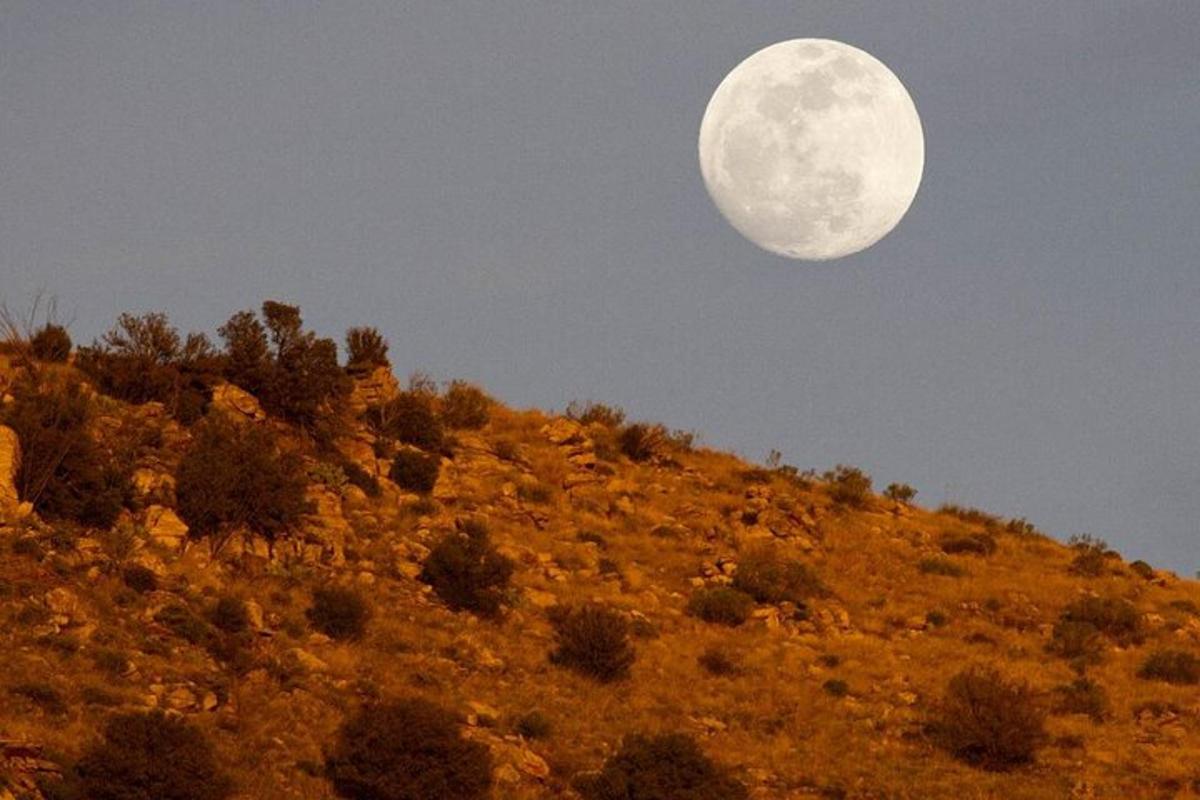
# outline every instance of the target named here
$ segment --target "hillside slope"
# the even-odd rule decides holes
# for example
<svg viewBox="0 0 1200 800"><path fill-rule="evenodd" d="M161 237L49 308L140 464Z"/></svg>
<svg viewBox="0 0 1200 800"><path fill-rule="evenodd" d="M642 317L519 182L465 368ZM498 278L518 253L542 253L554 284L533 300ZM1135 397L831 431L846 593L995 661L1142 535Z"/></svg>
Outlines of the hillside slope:
<svg viewBox="0 0 1200 800"><path fill-rule="evenodd" d="M1193 676L1143 668L1159 650L1200 654L1200 585L1143 565L1129 565L1094 542L1067 547L1025 526L963 509L933 511L870 493L853 470L816 477L752 465L652 427L634 428L598 412L576 419L489 403L482 418L449 433L436 450L441 466L431 493L405 490L388 478L397 452L380 447L365 412L405 395L386 367L356 371L335 433L323 438L265 412L255 396L220 380L209 389L204 419L183 425L160 402L132 403L88 392L89 428L107 453L126 454L132 489L110 527L87 526L34 511L14 483L22 447L11 429L0 428L0 653L0 798L54 796L56 781L96 742L107 718L132 710L162 709L182 716L207 736L241 798L333 798L323 765L346 717L380 698L423 696L462 716L464 736L489 748L495 798L577 797L573 782L604 764L630 733L685 732L757 798L1022 798L1191 797L1200 793L1200 711ZM196 537L177 507L181 464L205 420L218 417L237 427L266 429L304 465L309 505L300 521L268 537L245 528ZM948 746L936 731L952 676L981 665L1029 687L1046 729L1029 763L983 765ZM427 558L443 538L478 528L514 567L497 615L452 610L428 583ZM627 620L635 654L627 676L605 683L555 661L557 608L597 603ZM790 598L740 604L715 594L707 612L695 597L711 588L747 584L746 561L804 565ZM370 608L364 631L338 639L312 610L315 595L332 587L350 587ZM28 390L28 369L3 363L0 380L10 410ZM79 375L67 364L41 364L36 380L43 385ZM442 414L445 400L420 387L416 393Z"/></svg>

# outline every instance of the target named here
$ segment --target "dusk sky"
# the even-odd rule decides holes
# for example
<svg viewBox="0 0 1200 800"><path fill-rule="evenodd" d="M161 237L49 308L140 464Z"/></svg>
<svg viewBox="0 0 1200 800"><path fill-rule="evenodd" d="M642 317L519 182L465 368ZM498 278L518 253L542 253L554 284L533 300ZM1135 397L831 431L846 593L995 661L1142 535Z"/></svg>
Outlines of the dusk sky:
<svg viewBox="0 0 1200 800"><path fill-rule="evenodd" d="M704 442L761 461L772 447L800 468L857 464L884 484L910 482L925 506L951 501L1030 520L1058 538L1090 532L1126 554L1191 575L1200 563L1200 4L1193 2L710 2L467 2L241 3L7 2L0 3L0 298L19 311L40 290L55 296L76 340L90 341L122 311L166 311L180 328L212 331L232 313L272 298L300 304L311 327L338 338L349 325L374 324L390 339L396 371L475 380L508 404L560 409L576 397L621 405L634 417L699 431ZM800 37L836 38L874 54L903 80L920 114L926 143L924 178L909 213L892 233L865 252L821 264L783 259L750 245L723 220L706 193L697 161L697 129L712 91L738 62L771 42Z"/></svg>

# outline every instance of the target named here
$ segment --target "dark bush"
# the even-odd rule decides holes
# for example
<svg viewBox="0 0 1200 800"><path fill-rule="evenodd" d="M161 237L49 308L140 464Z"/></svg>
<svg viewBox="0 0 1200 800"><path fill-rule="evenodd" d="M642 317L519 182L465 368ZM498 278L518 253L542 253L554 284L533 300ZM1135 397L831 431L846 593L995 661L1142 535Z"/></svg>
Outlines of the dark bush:
<svg viewBox="0 0 1200 800"><path fill-rule="evenodd" d="M443 426L434 409L432 397L424 392L407 391L399 394L387 403L369 408L366 413L365 418L372 431L380 438L413 446L431 452L438 452L444 447L445 437Z"/></svg>
<svg viewBox="0 0 1200 800"><path fill-rule="evenodd" d="M465 382L456 380L451 383L442 397L441 406L441 416L447 426L454 429L479 429L487 425L493 401L483 390L476 386Z"/></svg>
<svg viewBox="0 0 1200 800"><path fill-rule="evenodd" d="M636 423L627 426L620 432L617 443L621 452L632 461L639 462L649 461L657 455L664 449L666 441L666 430L661 426L642 423Z"/></svg>
<svg viewBox="0 0 1200 800"><path fill-rule="evenodd" d="M557 636L557 646L551 655L551 661L606 683L626 678L636 656L629 639L629 624L623 616L596 604L589 604L572 607L556 607L551 609L550 620Z"/></svg>
<svg viewBox="0 0 1200 800"><path fill-rule="evenodd" d="M48 683L29 683L18 684L9 688L9 694L23 698L48 714L59 716L68 712L68 706L60 692Z"/></svg>
<svg viewBox="0 0 1200 800"><path fill-rule="evenodd" d="M233 794L233 785L219 768L215 752L202 732L180 719L170 718L158 711L146 714L134 713L112 717L106 725L103 740L90 748L75 766L74 772L83 795L90 800L223 800Z"/></svg>
<svg viewBox="0 0 1200 800"><path fill-rule="evenodd" d="M1155 577L1155 570L1150 564L1142 560L1136 560L1129 565L1132 572L1144 579L1149 580Z"/></svg>
<svg viewBox="0 0 1200 800"><path fill-rule="evenodd" d="M395 454L389 474L390 479L403 489L426 495L434 490L440 469L441 456L410 449L403 449Z"/></svg>
<svg viewBox="0 0 1200 800"><path fill-rule="evenodd" d="M693 592L687 605L687 613L707 622L739 627L748 619L755 606L754 598L743 591L729 587L722 586L701 588Z"/></svg>
<svg viewBox="0 0 1200 800"><path fill-rule="evenodd" d="M572 401L566 409L566 416L585 425L597 424L607 428L614 429L618 428L624 423L625 413L622 409L605 405L600 403Z"/></svg>
<svg viewBox="0 0 1200 800"><path fill-rule="evenodd" d="M1054 707L1056 713L1086 715L1098 723L1108 716L1110 709L1110 702L1104 687L1093 680L1081 676L1072 682L1055 688L1054 692L1056 700Z"/></svg>
<svg viewBox="0 0 1200 800"><path fill-rule="evenodd" d="M241 526L272 540L295 527L303 515L313 510L305 495L307 480L300 457L292 453L281 452L272 430L264 426L234 423L220 418L210 418L197 426L193 442L184 455L176 474L178 511L194 537L221 534Z"/></svg>
<svg viewBox="0 0 1200 800"><path fill-rule="evenodd" d="M1176 649L1162 649L1154 652L1149 655L1138 670L1138 677L1148 680L1160 681L1175 685L1194 685L1200 682L1200 658L1190 652Z"/></svg>
<svg viewBox="0 0 1200 800"><path fill-rule="evenodd" d="M314 628L336 640L350 640L360 638L365 632L367 623L371 615L370 609L364 597L355 589L335 587L319 587L313 591L313 603L306 613L307 619Z"/></svg>
<svg viewBox="0 0 1200 800"><path fill-rule="evenodd" d="M139 593L147 593L158 589L158 580L156 574L144 566L135 564L125 567L122 573L122 579L125 585Z"/></svg>
<svg viewBox="0 0 1200 800"><path fill-rule="evenodd" d="M973 532L942 537L938 543L943 552L954 555L963 554L971 555L988 556L994 553L998 547L995 537L986 532Z"/></svg>
<svg viewBox="0 0 1200 800"><path fill-rule="evenodd" d="M960 506L955 504L944 504L938 508L938 512L952 516L964 522L981 526L990 529L999 528L1001 523L1000 518L994 515L976 508Z"/></svg>
<svg viewBox="0 0 1200 800"><path fill-rule="evenodd" d="M30 502L38 513L49 519L66 520L102 529L110 528L132 496L129 464L103 450L89 430L91 403L81 384L75 381L37 383L25 379L11 389L15 400L0 410L0 419L16 432L21 446L22 456L16 477L16 486L22 499Z"/></svg>
<svg viewBox="0 0 1200 800"><path fill-rule="evenodd" d="M1119 645L1124 646L1140 643L1143 633L1141 613L1129 602L1119 598L1105 598L1088 596L1080 598L1067 606L1061 614L1061 621L1089 624Z"/></svg>
<svg viewBox="0 0 1200 800"><path fill-rule="evenodd" d="M340 465L349 483L360 489L370 498L378 498L381 493L381 487L377 478L356 462L346 459Z"/></svg>
<svg viewBox="0 0 1200 800"><path fill-rule="evenodd" d="M653 736L634 735L626 738L620 750L605 763L599 774L577 780L574 787L587 800L743 800L748 797L746 788L723 768L707 757L692 737L684 734L664 734Z"/></svg>
<svg viewBox="0 0 1200 800"><path fill-rule="evenodd" d="M203 645L207 643L212 636L212 631L208 624L198 616L187 606L181 603L172 603L159 610L154 617L155 622L164 626L177 636L192 644Z"/></svg>
<svg viewBox="0 0 1200 800"><path fill-rule="evenodd" d="M748 594L757 602L766 603L791 602L801 606L807 599L826 596L828 592L824 585L808 566L796 560L783 556L775 547L761 546L750 549L741 557L734 575L733 587Z"/></svg>
<svg viewBox="0 0 1200 800"><path fill-rule="evenodd" d="M219 598L210 613L210 620L215 627L227 633L237 634L247 631L250 626L250 617L248 607L245 601L240 598L230 595L226 595Z"/></svg>
<svg viewBox="0 0 1200 800"><path fill-rule="evenodd" d="M955 563L946 559L940 558L925 558L920 561L918 565L919 571L924 574L930 574L949 577L961 577L967 573L962 567Z"/></svg>
<svg viewBox="0 0 1200 800"><path fill-rule="evenodd" d="M740 673L740 668L731 654L719 647L708 647L698 658L698 662L703 669L712 675L721 676L732 676Z"/></svg>
<svg viewBox="0 0 1200 800"><path fill-rule="evenodd" d="M335 745L326 760L326 772L338 796L354 800L481 800L490 796L492 763L487 745L463 739L455 715L427 701L413 698L366 707L342 725Z"/></svg>
<svg viewBox="0 0 1200 800"><path fill-rule="evenodd" d="M490 543L486 528L474 522L463 525L461 531L451 533L442 538L426 558L419 579L430 585L442 600L453 610L466 609L485 616L496 616L500 611L506 589L514 569L512 561L495 550Z"/></svg>
<svg viewBox="0 0 1200 800"><path fill-rule="evenodd" d="M849 686L847 682L841 679L830 679L825 681L822 685L823 690L830 695L838 698L847 696L850 692Z"/></svg>
<svg viewBox="0 0 1200 800"><path fill-rule="evenodd" d="M48 362L64 362L68 360L72 347L72 342L69 334L63 326L52 323L46 323L34 333L30 340L30 348L34 358Z"/></svg>
<svg viewBox="0 0 1200 800"><path fill-rule="evenodd" d="M909 503L916 496L917 492L914 488L907 484L901 483L893 483L888 485L884 492L884 496L894 501L902 503Z"/></svg>
<svg viewBox="0 0 1200 800"><path fill-rule="evenodd" d="M975 667L958 674L951 679L931 727L937 742L956 757L970 764L990 770L1005 770L1031 762L1037 751L1045 742L1044 713L1037 703L1031 688L1024 684L1007 682L995 669Z"/></svg>
<svg viewBox="0 0 1200 800"><path fill-rule="evenodd" d="M834 470L828 471L823 475L823 479L829 483L829 495L834 503L851 508L860 508L864 506L869 497L872 484L871 478L860 469L844 465L838 465Z"/></svg>
<svg viewBox="0 0 1200 800"><path fill-rule="evenodd" d="M552 723L543 713L537 710L533 710L521 716L516 722L514 729L520 735L528 739L545 739L552 733Z"/></svg>
<svg viewBox="0 0 1200 800"><path fill-rule="evenodd" d="M1099 630L1090 622L1060 619L1054 627L1048 649L1052 653L1081 665L1098 663L1101 659L1104 648L1103 638Z"/></svg>
<svg viewBox="0 0 1200 800"><path fill-rule="evenodd" d="M391 366L388 357L388 344L382 335L373 327L355 327L348 330L346 336L346 343L348 355L347 369L352 372L361 373L369 372L377 368Z"/></svg>

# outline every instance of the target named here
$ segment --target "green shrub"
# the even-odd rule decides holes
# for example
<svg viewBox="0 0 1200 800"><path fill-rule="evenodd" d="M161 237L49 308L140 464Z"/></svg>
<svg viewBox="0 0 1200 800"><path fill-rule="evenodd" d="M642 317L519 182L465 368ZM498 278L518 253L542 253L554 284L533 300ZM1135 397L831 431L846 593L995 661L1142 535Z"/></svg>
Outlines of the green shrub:
<svg viewBox="0 0 1200 800"><path fill-rule="evenodd" d="M1008 682L995 669L975 667L955 675L951 680L931 726L936 741L957 758L975 766L990 770L1001 771L1032 762L1038 749L1045 743L1044 714L1028 685Z"/></svg>
<svg viewBox="0 0 1200 800"><path fill-rule="evenodd" d="M194 537L223 534L242 526L271 540L295 527L312 508L305 496L307 482L301 459L293 453L282 452L271 429L265 426L233 423L218 417L209 419L197 426L194 439L182 459L176 474L178 511Z"/></svg>
<svg viewBox="0 0 1200 800"><path fill-rule="evenodd" d="M338 796L355 800L482 800L490 796L492 763L487 745L463 739L455 715L427 701L415 698L388 702L364 708L341 726L335 744L326 760L326 772Z"/></svg>
<svg viewBox="0 0 1200 800"><path fill-rule="evenodd" d="M823 479L829 483L829 496L834 503L851 508L863 508L871 493L872 479L860 469L845 465L837 465L834 470L828 471L823 475Z"/></svg>
<svg viewBox="0 0 1200 800"><path fill-rule="evenodd" d="M846 681L839 679L830 679L825 681L822 685L823 690L830 695L838 698L847 696L850 692L849 686Z"/></svg>
<svg viewBox="0 0 1200 800"><path fill-rule="evenodd" d="M250 626L250 615L246 602L240 598L230 595L220 597L210 613L210 619L213 625L227 633L237 634L247 631Z"/></svg>
<svg viewBox="0 0 1200 800"><path fill-rule="evenodd" d="M27 378L12 386L13 401L0 410L0 420L16 432L21 446L21 458L16 477L16 486L22 499L30 502L38 513L49 519L72 521L86 526L104 529L111 527L122 509L132 498L131 470L124 460L106 452L91 434L92 405L81 384L70 380L39 383Z"/></svg>
<svg viewBox="0 0 1200 800"><path fill-rule="evenodd" d="M445 435L442 423L433 409L433 398L424 392L407 391L401 393L386 403L369 408L365 415L365 420L374 433L382 439L410 445L429 452L438 452L444 447Z"/></svg>
<svg viewBox="0 0 1200 800"><path fill-rule="evenodd" d="M233 784L220 770L215 752L205 736L190 724L157 711L146 714L136 713L119 715L110 719L105 727L103 740L90 748L74 767L74 774L83 796L91 800L223 800L233 793Z"/></svg>
<svg viewBox="0 0 1200 800"><path fill-rule="evenodd" d="M1101 660L1104 647L1102 634L1091 622L1060 619L1054 627L1048 651L1081 665L1097 663Z"/></svg>
<svg viewBox="0 0 1200 800"><path fill-rule="evenodd" d="M446 425L453 429L479 429L484 427L488 422L493 401L483 390L476 386L465 382L455 380L449 386L441 399L441 416Z"/></svg>
<svg viewBox="0 0 1200 800"><path fill-rule="evenodd" d="M740 668L733 656L727 651L719 647L708 647L698 658L698 662L703 669L712 675L721 676L732 676L740 673Z"/></svg>
<svg viewBox="0 0 1200 800"><path fill-rule="evenodd" d="M687 605L687 613L706 622L735 626L743 624L750 616L755 606L754 599L747 593L730 587L721 586L701 588L693 592Z"/></svg>
<svg viewBox="0 0 1200 800"><path fill-rule="evenodd" d="M963 577L967 571L957 564L944 558L925 558L920 561L918 565L919 571L923 574L929 574L950 577Z"/></svg>
<svg viewBox="0 0 1200 800"><path fill-rule="evenodd" d="M309 623L320 632L337 640L351 640L360 638L364 633L371 614L369 606L363 596L355 589L336 587L319 587L313 591L313 603L306 613Z"/></svg>
<svg viewBox="0 0 1200 800"><path fill-rule="evenodd" d="M1054 692L1056 700L1054 709L1057 713L1086 715L1098 723L1107 717L1111 707L1107 693L1103 686L1092 680L1082 676L1072 682L1055 688Z"/></svg>
<svg viewBox="0 0 1200 800"><path fill-rule="evenodd" d="M398 451L393 459L389 475L390 479L403 489L422 494L428 494L434 490L440 469L441 458L439 455L408 449Z"/></svg>
<svg viewBox="0 0 1200 800"><path fill-rule="evenodd" d="M30 340L30 349L34 358L48 362L66 362L71 354L72 342L70 335L63 326L52 323L46 323L34 333Z"/></svg>
<svg viewBox="0 0 1200 800"><path fill-rule="evenodd" d="M122 572L122 579L125 585L139 593L147 593L158 589L158 580L156 574L145 566L134 564L124 568Z"/></svg>
<svg viewBox="0 0 1200 800"><path fill-rule="evenodd" d="M1154 652L1149 655L1138 670L1138 677L1148 680L1160 681L1175 685L1194 685L1200 682L1200 658L1190 652L1176 649L1162 649Z"/></svg>
<svg viewBox="0 0 1200 800"><path fill-rule="evenodd" d="M939 540L939 546L944 553L955 555L962 554L984 556L989 556L996 552L998 545L994 536L986 532L974 532L945 536Z"/></svg>
<svg viewBox="0 0 1200 800"><path fill-rule="evenodd" d="M723 768L707 757L693 738L684 734L673 733L650 736L633 735L626 738L620 750L605 763L599 774L578 779L573 787L587 800L743 800L748 797L746 788Z"/></svg>
<svg viewBox="0 0 1200 800"><path fill-rule="evenodd" d="M785 557L774 547L760 546L751 549L741 556L733 580L733 587L749 595L756 601L762 603L791 602L802 606L807 599L826 596L828 592L824 585L808 566L796 560Z"/></svg>
<svg viewBox="0 0 1200 800"><path fill-rule="evenodd" d="M621 452L632 461L639 462L649 461L661 452L665 445L666 433L662 426L642 423L637 423L626 426L620 433L617 444Z"/></svg>
<svg viewBox="0 0 1200 800"><path fill-rule="evenodd" d="M514 728L517 733L527 739L545 739L552 733L552 722L539 710L534 710L522 715L516 722Z"/></svg>
<svg viewBox="0 0 1200 800"><path fill-rule="evenodd" d="M893 483L888 485L884 492L884 496L896 502L903 503L909 503L916 496L917 492L914 488L907 484L901 483Z"/></svg>
<svg viewBox="0 0 1200 800"><path fill-rule="evenodd" d="M551 655L551 661L606 683L626 678L636 656L629 639L629 624L623 616L596 604L589 604L572 607L556 607L551 609L550 620L557 638L557 646Z"/></svg>
<svg viewBox="0 0 1200 800"><path fill-rule="evenodd" d="M1061 614L1061 621L1089 624L1117 644L1123 646L1140 643L1143 635L1142 615L1134 605L1120 598L1105 598L1088 596L1080 598L1067 606Z"/></svg>
<svg viewBox="0 0 1200 800"><path fill-rule="evenodd" d="M466 523L461 530L444 536L431 551L418 578L433 587L438 596L452 609L473 611L481 615L493 617L499 614L514 567L512 561L495 550L490 543L486 529L478 523Z"/></svg>
<svg viewBox="0 0 1200 800"><path fill-rule="evenodd" d="M379 367L391 366L388 357L388 343L375 327L353 327L346 332L346 342L348 357L347 370L353 373L367 373Z"/></svg>

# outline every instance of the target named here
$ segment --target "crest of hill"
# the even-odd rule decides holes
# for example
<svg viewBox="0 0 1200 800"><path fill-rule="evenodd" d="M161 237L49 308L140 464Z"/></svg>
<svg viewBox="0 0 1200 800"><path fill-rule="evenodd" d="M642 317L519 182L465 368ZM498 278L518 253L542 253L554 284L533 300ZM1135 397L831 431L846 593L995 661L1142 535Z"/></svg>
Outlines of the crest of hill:
<svg viewBox="0 0 1200 800"><path fill-rule="evenodd" d="M385 340L370 327L350 330L343 363L335 343L304 329L298 308L269 302L222 325L219 342L175 332L164 315L124 316L101 341L77 349L59 326L11 326L0 362L0 611L0 798L135 797L626 798L1185 797L1200 791L1200 586L1140 562L1129 564L1093 538L1059 544L1027 523L956 506L925 510L901 483L877 495L867 474L844 465L819 475L780 464L752 465L658 424L628 422L617 408L582 403L561 414L509 408L467 382L396 381Z"/></svg>

